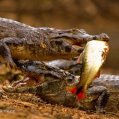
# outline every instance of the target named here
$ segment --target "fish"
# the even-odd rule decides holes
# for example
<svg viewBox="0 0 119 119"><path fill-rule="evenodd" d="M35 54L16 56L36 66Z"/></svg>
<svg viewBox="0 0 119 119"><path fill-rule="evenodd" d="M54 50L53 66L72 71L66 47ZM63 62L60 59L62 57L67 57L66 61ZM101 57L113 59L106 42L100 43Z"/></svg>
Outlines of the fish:
<svg viewBox="0 0 119 119"><path fill-rule="evenodd" d="M82 53L82 67L80 76L79 81L79 82L76 87L77 89L76 93L78 96L78 98L83 98L85 97L85 93L88 85L95 79L95 76L96 78L98 74L99 76L99 72L106 59L107 55L109 51L109 47L108 42L104 41L91 40L93 41L89 41L86 45L83 52Z"/></svg>

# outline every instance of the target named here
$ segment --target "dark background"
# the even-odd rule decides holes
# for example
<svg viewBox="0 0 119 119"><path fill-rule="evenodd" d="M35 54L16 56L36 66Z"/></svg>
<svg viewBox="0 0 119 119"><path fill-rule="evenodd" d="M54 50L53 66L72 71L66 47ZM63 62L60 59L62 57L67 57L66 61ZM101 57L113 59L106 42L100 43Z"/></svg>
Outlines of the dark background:
<svg viewBox="0 0 119 119"><path fill-rule="evenodd" d="M110 51L105 64L104 67L106 68L110 68L118 70L119 68L119 17L119 0L0 0L0 17L10 18L11 19L16 20L35 27L39 27L43 26L52 27L59 29L67 29L71 28L84 29L90 34L95 34L106 33L110 37L110 41L109 43L110 47Z"/></svg>

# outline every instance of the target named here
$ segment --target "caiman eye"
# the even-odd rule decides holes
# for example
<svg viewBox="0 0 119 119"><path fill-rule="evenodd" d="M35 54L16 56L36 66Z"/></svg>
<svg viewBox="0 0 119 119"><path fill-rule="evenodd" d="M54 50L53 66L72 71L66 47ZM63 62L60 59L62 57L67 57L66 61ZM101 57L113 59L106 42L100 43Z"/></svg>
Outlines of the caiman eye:
<svg viewBox="0 0 119 119"><path fill-rule="evenodd" d="M68 83L72 83L72 79L70 78L68 79L67 80Z"/></svg>
<svg viewBox="0 0 119 119"><path fill-rule="evenodd" d="M69 83L73 83L74 81L74 76L68 76L67 79L68 84Z"/></svg>

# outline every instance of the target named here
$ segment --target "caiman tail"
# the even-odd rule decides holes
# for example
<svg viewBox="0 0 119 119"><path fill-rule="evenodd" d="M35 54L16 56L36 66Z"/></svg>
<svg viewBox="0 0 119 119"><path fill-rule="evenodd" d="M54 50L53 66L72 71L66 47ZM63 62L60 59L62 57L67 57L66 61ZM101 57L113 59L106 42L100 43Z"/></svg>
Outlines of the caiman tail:
<svg viewBox="0 0 119 119"><path fill-rule="evenodd" d="M100 41L92 40L93 41L89 41L86 45L84 50L82 54L82 68L81 75L79 80L80 80L79 84L77 85L77 89L76 94L80 97L78 98L83 98L85 94L86 88L87 90L87 85L90 84L97 75L99 72L101 67L105 61L106 59L106 57L109 51L109 47L108 43L104 41Z"/></svg>

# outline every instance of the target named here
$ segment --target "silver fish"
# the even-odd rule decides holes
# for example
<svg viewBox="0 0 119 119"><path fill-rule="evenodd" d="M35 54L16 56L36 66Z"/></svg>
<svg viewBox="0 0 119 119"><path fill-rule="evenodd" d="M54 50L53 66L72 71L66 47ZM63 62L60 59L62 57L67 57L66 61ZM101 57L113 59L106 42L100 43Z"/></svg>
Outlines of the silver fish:
<svg viewBox="0 0 119 119"><path fill-rule="evenodd" d="M96 76L99 72L102 66L106 59L107 55L109 51L109 46L107 42L103 41L91 40L93 41L89 41L86 45L82 54L82 70L81 75L79 80L80 80L79 84L77 86L77 90L78 92L76 93L81 93L79 92L83 91L85 92L87 88L87 85L91 83L92 81Z"/></svg>

